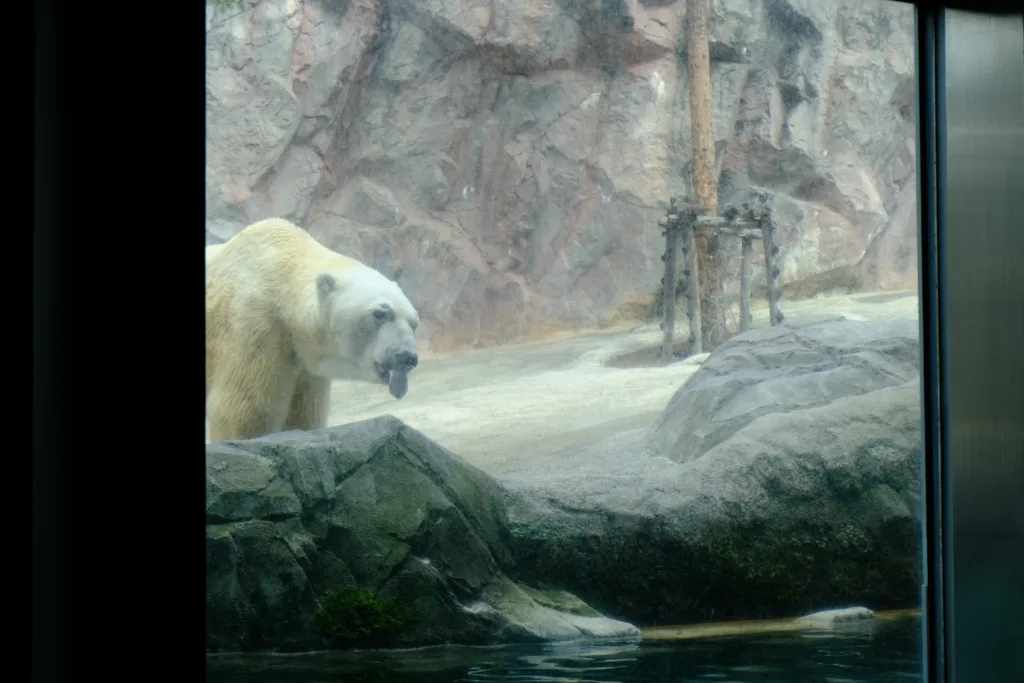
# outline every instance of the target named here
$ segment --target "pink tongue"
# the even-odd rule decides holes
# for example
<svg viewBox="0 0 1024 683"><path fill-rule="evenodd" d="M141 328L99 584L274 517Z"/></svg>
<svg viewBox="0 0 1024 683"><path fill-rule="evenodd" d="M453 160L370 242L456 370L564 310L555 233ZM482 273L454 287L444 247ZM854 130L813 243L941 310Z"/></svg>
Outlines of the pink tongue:
<svg viewBox="0 0 1024 683"><path fill-rule="evenodd" d="M408 386L408 373L391 370L388 387L390 394L397 399L401 399L407 392Z"/></svg>

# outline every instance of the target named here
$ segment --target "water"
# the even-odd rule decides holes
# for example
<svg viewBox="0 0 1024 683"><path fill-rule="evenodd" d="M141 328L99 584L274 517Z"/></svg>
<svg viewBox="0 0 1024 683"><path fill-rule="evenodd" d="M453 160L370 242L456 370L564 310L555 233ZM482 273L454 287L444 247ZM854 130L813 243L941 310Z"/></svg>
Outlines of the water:
<svg viewBox="0 0 1024 683"><path fill-rule="evenodd" d="M407 651L323 653L291 656L207 656L207 683L405 683L502 682L649 683L910 683L921 681L921 618L905 617L827 633L792 632L638 643L570 644L491 647L439 647Z"/></svg>

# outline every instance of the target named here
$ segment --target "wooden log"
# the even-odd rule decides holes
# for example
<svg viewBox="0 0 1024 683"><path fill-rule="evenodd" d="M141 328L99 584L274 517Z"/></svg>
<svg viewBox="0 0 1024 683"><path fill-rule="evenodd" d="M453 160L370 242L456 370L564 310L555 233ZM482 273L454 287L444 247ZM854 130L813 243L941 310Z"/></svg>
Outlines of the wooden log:
<svg viewBox="0 0 1024 683"><path fill-rule="evenodd" d="M718 176L713 132L711 68L709 35L711 0L688 0L686 4L686 51L688 64L690 112L691 119L690 136L692 151L692 182L694 203L700 207L697 215L718 216ZM700 295L699 304L702 336L712 349L720 343L720 331L724 317L719 294L722 277L719 258L720 240L716 232L701 231L695 235L696 250L700 252L694 263L700 262L699 270L694 267L691 279L697 283L693 289Z"/></svg>
<svg viewBox="0 0 1024 683"><path fill-rule="evenodd" d="M749 237L743 237L741 243L741 272L740 295L740 333L747 332L750 328L751 322L750 299L750 286L752 251L752 239Z"/></svg>
<svg viewBox="0 0 1024 683"><path fill-rule="evenodd" d="M663 339L661 351L661 358L669 359L673 358L673 341L676 318L676 299L675 294L679 229L678 222L674 221L666 228L666 241L665 266L662 290L663 322Z"/></svg>
<svg viewBox="0 0 1024 683"><path fill-rule="evenodd" d="M690 332L690 355L702 354L702 343L700 297L700 291L698 274L698 257L695 238L695 229L691 220L684 223L683 232L686 254L686 267L689 271L686 281L687 304Z"/></svg>
<svg viewBox="0 0 1024 683"><path fill-rule="evenodd" d="M737 219L730 221L724 217L718 216L699 216L696 220L696 226L700 229L707 229L714 228L759 230L760 226L757 221L742 219Z"/></svg>
<svg viewBox="0 0 1024 683"><path fill-rule="evenodd" d="M719 235L725 235L738 238L750 238L760 240L762 237L762 231L758 228L751 229L743 228L736 229L730 228L719 228L717 231Z"/></svg>

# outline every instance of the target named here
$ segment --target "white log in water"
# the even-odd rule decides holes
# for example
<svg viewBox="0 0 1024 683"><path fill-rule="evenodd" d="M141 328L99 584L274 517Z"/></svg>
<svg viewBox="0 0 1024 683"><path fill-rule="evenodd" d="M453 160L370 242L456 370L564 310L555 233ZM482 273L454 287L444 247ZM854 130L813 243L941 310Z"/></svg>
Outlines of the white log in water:
<svg viewBox="0 0 1024 683"><path fill-rule="evenodd" d="M848 623L870 620L874 618L874 611L864 607L852 607L848 608L829 610L813 613L797 619L796 623L812 627L829 628Z"/></svg>

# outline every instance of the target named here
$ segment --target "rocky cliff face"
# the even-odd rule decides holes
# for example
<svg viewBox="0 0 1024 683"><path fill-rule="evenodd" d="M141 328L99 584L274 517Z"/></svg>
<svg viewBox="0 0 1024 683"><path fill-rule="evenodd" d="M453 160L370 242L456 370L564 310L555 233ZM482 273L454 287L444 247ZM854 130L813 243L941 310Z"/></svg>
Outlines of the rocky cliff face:
<svg viewBox="0 0 1024 683"><path fill-rule="evenodd" d="M555 327L598 326L636 315L661 278L663 242L657 223L671 198L689 195L691 151L684 0L246 0L236 9L207 8L207 243L225 240L248 222L271 216L287 216L332 248L361 258L402 284L422 313L424 342L432 350L513 340ZM712 72L714 132L720 164L720 204L745 200L752 188L774 196L781 249L781 281L791 294L841 287L868 289L907 286L916 278L912 6L879 0L716 0L712 2ZM725 268L734 288L738 280L738 246L726 241Z"/></svg>

